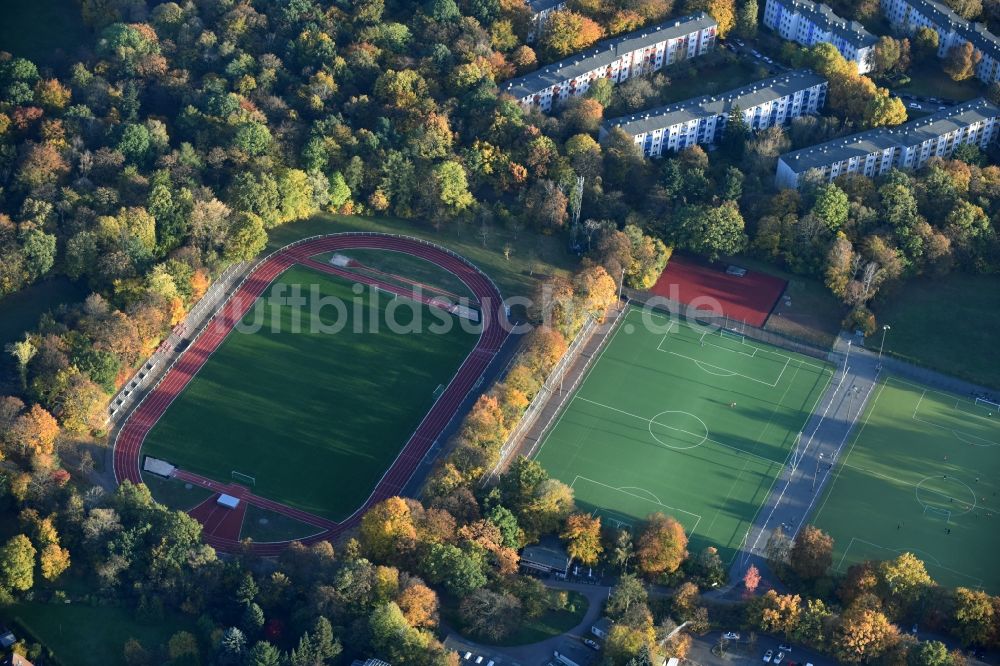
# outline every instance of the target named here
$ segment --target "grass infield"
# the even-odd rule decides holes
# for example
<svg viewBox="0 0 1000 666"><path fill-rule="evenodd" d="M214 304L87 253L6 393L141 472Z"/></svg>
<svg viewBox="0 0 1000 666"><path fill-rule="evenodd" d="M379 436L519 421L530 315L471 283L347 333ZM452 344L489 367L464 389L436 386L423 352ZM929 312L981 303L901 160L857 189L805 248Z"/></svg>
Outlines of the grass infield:
<svg viewBox="0 0 1000 666"><path fill-rule="evenodd" d="M981 587L994 594L1000 592L1000 576L994 558L1000 543L1000 414L995 408L976 404L974 398L956 396L890 377L878 387L859 429L849 445L812 521L835 539L834 568L842 573L852 564L868 559L888 560L907 550L925 561L929 573L937 582L949 586Z"/></svg>
<svg viewBox="0 0 1000 666"><path fill-rule="evenodd" d="M394 321L407 325L416 311L423 317L423 332L404 334L387 329L387 307L394 299L380 292L375 297L367 287L359 297L347 281L302 267L292 267L274 282L301 286L306 303L301 312L301 333L292 333L293 307L269 305L266 292L243 322L253 322L255 309L263 312L263 329L251 334L233 331L154 427L143 446L143 453L165 459L177 466L228 483L233 470L255 477L254 493L337 521L347 517L363 503L433 403L433 391L448 382L478 340L478 334L466 331L450 315L421 306L395 308ZM317 285L320 296L341 298L347 305L345 327L337 334L310 332L311 285ZM448 333L431 333L426 328L447 318L455 324ZM331 326L339 316L332 306L321 310L321 322ZM272 332L272 307L280 307L278 332ZM367 323L356 333L358 315ZM369 322L378 321L377 331Z"/></svg>
<svg viewBox="0 0 1000 666"><path fill-rule="evenodd" d="M822 362L717 331L705 333L683 321L670 323L665 317L632 309L602 352L536 455L550 474L573 486L578 506L601 516L604 523L632 528L656 511L673 516L687 529L692 553L707 546L717 546L724 561L731 561L791 451L807 419L830 380L832 370Z"/></svg>

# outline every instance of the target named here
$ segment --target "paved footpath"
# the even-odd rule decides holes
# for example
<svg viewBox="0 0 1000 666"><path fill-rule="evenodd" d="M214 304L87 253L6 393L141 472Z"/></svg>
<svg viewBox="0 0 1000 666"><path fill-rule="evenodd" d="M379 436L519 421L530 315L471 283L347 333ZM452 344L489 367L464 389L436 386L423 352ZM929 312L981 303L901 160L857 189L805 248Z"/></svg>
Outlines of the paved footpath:
<svg viewBox="0 0 1000 666"><path fill-rule="evenodd" d="M764 503L746 537L743 550L734 560L730 572L730 581L738 583L749 566L754 563L759 569L766 570L765 551L768 540L775 529L781 527L788 538L793 538L807 521L851 434L876 386L881 371L877 355L850 344L851 338L843 333L837 340L829 357L836 367L832 380L806 427L795 451L774 485L770 496Z"/></svg>

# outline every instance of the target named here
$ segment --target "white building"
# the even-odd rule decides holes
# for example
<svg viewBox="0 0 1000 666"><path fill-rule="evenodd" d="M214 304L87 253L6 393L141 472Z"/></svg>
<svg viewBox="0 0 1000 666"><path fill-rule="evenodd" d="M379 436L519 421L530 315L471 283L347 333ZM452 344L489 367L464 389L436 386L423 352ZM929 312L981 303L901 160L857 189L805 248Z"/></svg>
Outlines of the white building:
<svg viewBox="0 0 1000 666"><path fill-rule="evenodd" d="M619 128L632 137L634 142L647 157L657 157L668 151L678 151L697 144L711 144L719 140L733 108L738 106L750 130L760 130L776 125L784 125L801 116L818 113L825 103L828 81L809 70L796 70L716 95L696 98L627 116L606 120L601 129L602 140L614 128Z"/></svg>
<svg viewBox="0 0 1000 666"><path fill-rule="evenodd" d="M1000 80L1000 38L988 31L983 24L971 23L959 16L946 6L932 0L882 0L881 4L883 12L892 26L901 33L912 35L920 28L929 27L938 33L939 39L938 58L944 58L952 47L963 45L970 41L982 57L975 71L975 76L987 84Z"/></svg>
<svg viewBox="0 0 1000 666"><path fill-rule="evenodd" d="M1000 126L1000 108L984 99L979 98L893 128L878 128L785 154L779 158L776 175L776 185L785 188L797 188L808 173L810 180L830 181L841 175L855 173L872 178L886 173L892 169L918 169L932 157L949 157L959 145L973 144L982 148L996 139Z"/></svg>
<svg viewBox="0 0 1000 666"><path fill-rule="evenodd" d="M532 27L527 37L527 42L532 43L541 33L548 19L553 12L562 10L566 8L567 4L566 0L526 0L531 14Z"/></svg>
<svg viewBox="0 0 1000 666"><path fill-rule="evenodd" d="M603 41L578 54L541 68L534 72L501 84L501 92L512 95L526 111L534 107L546 111L573 96L584 94L595 79L606 78L616 83L661 69L665 66L686 59L703 55L713 48L716 40L717 22L706 13L674 19L612 39Z"/></svg>
<svg viewBox="0 0 1000 666"><path fill-rule="evenodd" d="M856 21L848 21L838 16L826 5L805 0L767 0L763 20L765 25L778 33L782 38L810 47L818 43L827 42L833 44L846 59L857 64L859 72L863 74L871 70L870 53L878 39Z"/></svg>

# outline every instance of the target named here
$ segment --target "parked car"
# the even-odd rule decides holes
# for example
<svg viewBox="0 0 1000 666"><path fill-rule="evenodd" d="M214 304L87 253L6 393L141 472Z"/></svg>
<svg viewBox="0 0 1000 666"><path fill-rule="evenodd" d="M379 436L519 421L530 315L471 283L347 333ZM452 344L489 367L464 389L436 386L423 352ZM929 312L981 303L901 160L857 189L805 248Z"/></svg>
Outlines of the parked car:
<svg viewBox="0 0 1000 666"><path fill-rule="evenodd" d="M737 632L729 631L722 636L727 640L739 640L741 635Z"/></svg>
<svg viewBox="0 0 1000 666"><path fill-rule="evenodd" d="M776 665L781 664L784 659L785 655L785 653L781 651L780 650L776 656L775 654L775 656L772 663Z"/></svg>
<svg viewBox="0 0 1000 666"><path fill-rule="evenodd" d="M910 108L917 109L922 109L921 105L915 102L911 102L906 105Z"/></svg>
<svg viewBox="0 0 1000 666"><path fill-rule="evenodd" d="M773 650L767 650L764 654L762 661L765 663L771 663L773 654Z"/></svg>
<svg viewBox="0 0 1000 666"><path fill-rule="evenodd" d="M779 651L787 653L792 652L792 647L784 645L779 645L778 649Z"/></svg>
<svg viewBox="0 0 1000 666"><path fill-rule="evenodd" d="M593 640L589 639L583 639L584 644L597 652L601 649L599 644Z"/></svg>

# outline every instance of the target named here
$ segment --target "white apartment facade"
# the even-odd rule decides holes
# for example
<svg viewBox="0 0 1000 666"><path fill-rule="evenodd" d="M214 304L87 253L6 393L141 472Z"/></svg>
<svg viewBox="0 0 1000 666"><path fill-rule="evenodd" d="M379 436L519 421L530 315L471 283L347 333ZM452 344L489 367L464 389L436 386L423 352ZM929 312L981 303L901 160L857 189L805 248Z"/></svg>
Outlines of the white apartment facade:
<svg viewBox="0 0 1000 666"><path fill-rule="evenodd" d="M763 22L766 26L775 31L783 38L809 47L822 42L832 43L847 60L856 63L859 73L863 74L871 70L871 52L878 39L856 21L848 21L838 16L826 5L805 0L766 0Z"/></svg>
<svg viewBox="0 0 1000 666"><path fill-rule="evenodd" d="M501 84L501 92L512 95L526 111L535 108L546 111L572 97L584 94L595 79L606 78L617 84L629 78L653 72L678 61L703 55L715 47L718 23L705 12L668 21L609 40L602 41L585 51L539 69L529 74Z"/></svg>
<svg viewBox="0 0 1000 666"><path fill-rule="evenodd" d="M808 70L796 70L774 78L763 80L717 95L697 98L606 121L601 127L601 139L605 138L614 128L620 129L630 136L646 157L658 157L667 152L679 151L697 144L713 144L720 139L733 107L739 108L746 123L752 131L790 123L793 118L818 113L825 103L828 81Z"/></svg>
<svg viewBox="0 0 1000 666"><path fill-rule="evenodd" d="M879 128L784 154L779 158L776 175L776 184L783 188L796 188L807 178L829 182L844 174L855 173L873 178L894 169L919 169L932 157L948 157L961 145L972 144L983 148L996 139L1000 129L1000 108L984 99L979 98L893 128Z"/></svg>
<svg viewBox="0 0 1000 666"><path fill-rule="evenodd" d="M904 34L913 35L919 28L927 27L937 31L939 38L938 58L944 58L952 47L963 45L970 41L982 57L975 71L975 77L987 84L1000 80L1000 38L988 31L984 25L967 21L946 6L933 0L881 0L882 11L894 29Z"/></svg>

